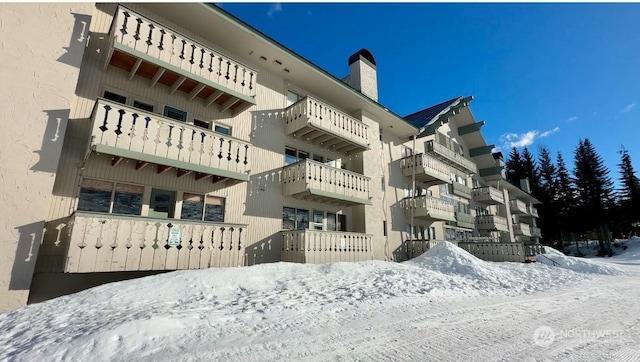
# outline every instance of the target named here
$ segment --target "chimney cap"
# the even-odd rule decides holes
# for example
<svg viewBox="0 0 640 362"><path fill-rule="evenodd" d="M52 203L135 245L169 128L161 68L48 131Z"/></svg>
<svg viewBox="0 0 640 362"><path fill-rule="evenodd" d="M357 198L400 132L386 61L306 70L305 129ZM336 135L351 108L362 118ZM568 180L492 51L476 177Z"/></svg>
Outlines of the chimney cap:
<svg viewBox="0 0 640 362"><path fill-rule="evenodd" d="M376 67L376 63L374 58L370 51L364 48L362 48L362 49L352 55L348 58L348 64L349 66L357 61L361 59L363 59L369 62L374 67Z"/></svg>

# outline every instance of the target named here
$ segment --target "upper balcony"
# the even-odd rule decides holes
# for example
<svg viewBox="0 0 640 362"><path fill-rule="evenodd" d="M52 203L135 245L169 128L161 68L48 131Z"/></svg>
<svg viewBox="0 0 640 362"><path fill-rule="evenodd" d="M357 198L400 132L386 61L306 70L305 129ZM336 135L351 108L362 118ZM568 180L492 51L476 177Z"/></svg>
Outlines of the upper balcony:
<svg viewBox="0 0 640 362"><path fill-rule="evenodd" d="M250 143L192 125L143 111L103 99L98 99L92 112L91 139L89 143L89 151L108 154L113 156L112 166L116 166L122 159L131 159L136 161L136 171L150 164L156 164L158 174L163 173L173 168L177 170L177 176L181 177L194 172L196 180L211 177L214 182L229 178L248 181L250 155L252 147Z"/></svg>
<svg viewBox="0 0 640 362"><path fill-rule="evenodd" d="M329 166L319 162L308 159L284 167L282 176L283 182L283 196L294 196L302 199L330 204L348 206L363 204L372 204L369 193L370 187L370 178L354 172Z"/></svg>
<svg viewBox="0 0 640 362"><path fill-rule="evenodd" d="M109 37L111 43L105 66L111 65L129 72L129 80L137 75L151 80L148 86L152 87L159 83L168 86L172 94L178 90L188 94L189 99L200 98L206 106L217 104L221 112L231 109L235 115L255 104L256 88L258 72L241 63L165 26L144 17L124 7L119 6L112 22Z"/></svg>
<svg viewBox="0 0 640 362"><path fill-rule="evenodd" d="M532 217L539 218L539 214L537 208L533 207L534 206L529 206L528 209L528 214L532 216Z"/></svg>
<svg viewBox="0 0 640 362"><path fill-rule="evenodd" d="M460 227L464 228L473 229L475 226L475 219L472 215L465 213L457 211L456 211L455 215L457 224Z"/></svg>
<svg viewBox="0 0 640 362"><path fill-rule="evenodd" d="M426 152L430 154L458 170L467 174L473 174L477 173L477 168L476 164L459 153L439 143L435 140L430 140L426 142Z"/></svg>
<svg viewBox="0 0 640 362"><path fill-rule="evenodd" d="M430 186L449 183L451 178L450 167L444 163L427 154L417 154L415 155L406 157L400 160L400 165L403 170L403 175L407 177L412 177L414 165L415 165L415 180L422 183L426 186Z"/></svg>
<svg viewBox="0 0 640 362"><path fill-rule="evenodd" d="M247 225L168 219L158 219L146 217L84 212L76 212L72 217L69 243L64 271L68 273L79 273L158 270L203 269L213 267L230 267L243 265L243 250L246 245Z"/></svg>
<svg viewBox="0 0 640 362"><path fill-rule="evenodd" d="M514 199L509 202L512 215L513 214L519 214L526 215L528 212L527 204L522 201Z"/></svg>
<svg viewBox="0 0 640 362"><path fill-rule="evenodd" d="M531 228L528 224L522 223L514 223L513 226L515 235L528 236L528 237L532 236L532 232Z"/></svg>
<svg viewBox="0 0 640 362"><path fill-rule="evenodd" d="M286 109L286 120L285 133L336 152L348 155L368 150L370 144L367 125L359 120L324 103L311 97L306 96Z"/></svg>
<svg viewBox="0 0 640 362"><path fill-rule="evenodd" d="M476 228L479 230L494 231L507 232L509 231L507 219L503 217L494 215L480 215L475 217L475 222Z"/></svg>
<svg viewBox="0 0 640 362"><path fill-rule="evenodd" d="M455 210L453 204L450 203L435 197L423 195L412 198L406 198L401 201L405 210L405 215L410 218L412 213L414 218L422 219L432 221L456 221L455 214Z"/></svg>
<svg viewBox="0 0 640 362"><path fill-rule="evenodd" d="M485 205L496 205L505 203L504 194L499 190L491 186L483 186L485 187L474 188L472 191L472 196L475 202Z"/></svg>

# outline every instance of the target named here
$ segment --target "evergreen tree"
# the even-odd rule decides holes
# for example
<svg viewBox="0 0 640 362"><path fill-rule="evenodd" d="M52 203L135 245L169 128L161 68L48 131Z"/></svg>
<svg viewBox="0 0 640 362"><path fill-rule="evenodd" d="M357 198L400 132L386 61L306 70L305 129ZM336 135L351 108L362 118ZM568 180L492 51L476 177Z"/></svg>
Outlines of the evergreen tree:
<svg viewBox="0 0 640 362"><path fill-rule="evenodd" d="M581 221L581 225L578 231L582 233L593 230L600 231L599 228L607 225L610 219L613 203L613 183L608 175L609 171L604 164L602 159L596 152L589 139L580 140L575 152L574 185L575 185L577 200L577 215ZM600 238L600 253L604 254L606 250L602 238Z"/></svg>
<svg viewBox="0 0 640 362"><path fill-rule="evenodd" d="M507 180L519 186L520 179L526 177L522 159L520 154L517 148L513 147L510 152L508 159L505 164L506 172L506 176Z"/></svg>
<svg viewBox="0 0 640 362"><path fill-rule="evenodd" d="M528 178L530 187L530 192L533 196L537 198L541 196L542 191L540 185L540 177L539 172L536 161L533 156L530 152L527 147L524 147L521 156L521 160L523 172L523 178ZM520 186L519 180L515 185Z"/></svg>
<svg viewBox="0 0 640 362"><path fill-rule="evenodd" d="M556 184L557 170L546 147L540 146L538 160L539 160L538 175L540 179L539 194L535 195L543 204L537 206L540 216L538 223L542 231L543 238L550 244L550 241L558 239L560 225L558 221L559 210L557 200L558 193Z"/></svg>
<svg viewBox="0 0 640 362"><path fill-rule="evenodd" d="M631 157L626 149L623 146L620 152L621 156L621 163L618 165L620 169L620 180L621 188L619 192L620 215L619 216L623 230L624 231L628 230L633 222L640 222L640 179L635 176L635 172L631 161Z"/></svg>
<svg viewBox="0 0 640 362"><path fill-rule="evenodd" d="M561 153L558 151L556 161L557 169L554 183L556 191L554 199L555 199L558 206L558 219L561 239L564 233L574 233L576 228L575 211L576 202L575 193L569 172Z"/></svg>

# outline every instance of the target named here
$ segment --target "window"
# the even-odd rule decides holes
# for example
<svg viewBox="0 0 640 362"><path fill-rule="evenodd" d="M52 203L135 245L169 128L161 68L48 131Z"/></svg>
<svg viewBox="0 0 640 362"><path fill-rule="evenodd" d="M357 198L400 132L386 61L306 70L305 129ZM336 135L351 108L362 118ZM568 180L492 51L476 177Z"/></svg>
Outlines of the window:
<svg viewBox="0 0 640 362"><path fill-rule="evenodd" d="M77 209L80 211L86 211L134 215L140 215L142 208L142 199L144 190L143 186L132 185L92 179L87 178L82 181L79 195Z"/></svg>
<svg viewBox="0 0 640 362"><path fill-rule="evenodd" d="M182 205L181 219L206 221L213 222L224 222L225 201L224 198L214 197L216 196L198 194L184 193Z"/></svg>
<svg viewBox="0 0 640 362"><path fill-rule="evenodd" d="M301 97L297 94L293 92L289 91L287 91L286 107L288 107L296 103L300 98Z"/></svg>
<svg viewBox="0 0 640 362"><path fill-rule="evenodd" d="M314 230L323 230L324 224L324 212L319 210L313 210L313 214L312 225Z"/></svg>
<svg viewBox="0 0 640 362"><path fill-rule="evenodd" d="M133 104L133 107L139 109L149 112L154 112L154 106L149 104L145 103L135 100Z"/></svg>
<svg viewBox="0 0 640 362"><path fill-rule="evenodd" d="M307 229L309 221L309 211L307 210L288 207L283 207L283 211L282 215L283 219L282 229L285 230L297 229L300 230Z"/></svg>
<svg viewBox="0 0 640 362"><path fill-rule="evenodd" d="M168 106L165 106L164 109L163 115L166 117L179 121L186 122L187 118L187 112Z"/></svg>
<svg viewBox="0 0 640 362"><path fill-rule="evenodd" d="M194 119L194 125L198 127L206 129L210 129L210 125L209 122L203 121L196 119Z"/></svg>
<svg viewBox="0 0 640 362"><path fill-rule="evenodd" d="M224 134L227 135L231 135L231 131L230 127L223 126L219 125L215 125L214 131L218 133Z"/></svg>
<svg viewBox="0 0 640 362"><path fill-rule="evenodd" d="M413 150L410 148L406 146L402 146L401 149L403 159L405 157L407 157L413 155Z"/></svg>
<svg viewBox="0 0 640 362"><path fill-rule="evenodd" d="M285 164L287 165L295 163L305 159L309 158L309 152L304 151L296 149L292 147L286 146L285 149Z"/></svg>
<svg viewBox="0 0 640 362"><path fill-rule="evenodd" d="M112 92L106 91L105 91L103 96L105 99L113 101L118 103L125 104L127 99L127 97Z"/></svg>

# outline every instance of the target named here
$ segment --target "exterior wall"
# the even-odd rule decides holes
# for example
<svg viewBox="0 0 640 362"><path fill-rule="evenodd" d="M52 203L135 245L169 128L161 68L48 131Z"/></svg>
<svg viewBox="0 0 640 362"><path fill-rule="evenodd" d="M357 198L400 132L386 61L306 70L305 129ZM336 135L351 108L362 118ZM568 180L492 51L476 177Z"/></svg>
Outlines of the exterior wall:
<svg viewBox="0 0 640 362"><path fill-rule="evenodd" d="M3 4L0 19L3 34L0 45L3 50L0 77L6 84L0 91L3 113L11 118L4 121L4 130L0 135L0 175L0 205L6 210L0 230L0 312L26 305L33 272L41 241L55 175L69 116L69 110L87 35L87 28L92 16L92 5L84 3L16 4Z"/></svg>

